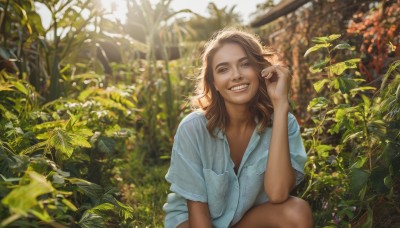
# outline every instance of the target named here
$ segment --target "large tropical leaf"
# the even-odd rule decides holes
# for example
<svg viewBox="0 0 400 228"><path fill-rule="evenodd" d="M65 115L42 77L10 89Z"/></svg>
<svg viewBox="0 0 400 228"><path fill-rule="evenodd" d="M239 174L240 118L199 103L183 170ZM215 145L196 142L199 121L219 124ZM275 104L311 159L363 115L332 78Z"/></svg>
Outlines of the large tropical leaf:
<svg viewBox="0 0 400 228"><path fill-rule="evenodd" d="M27 174L30 181L28 185L23 185L16 188L11 191L2 201L3 204L9 207L12 212L25 216L29 215L28 214L34 206L38 205L37 197L44 194L53 192L54 190L50 182L47 181L45 177L33 171L28 171Z"/></svg>

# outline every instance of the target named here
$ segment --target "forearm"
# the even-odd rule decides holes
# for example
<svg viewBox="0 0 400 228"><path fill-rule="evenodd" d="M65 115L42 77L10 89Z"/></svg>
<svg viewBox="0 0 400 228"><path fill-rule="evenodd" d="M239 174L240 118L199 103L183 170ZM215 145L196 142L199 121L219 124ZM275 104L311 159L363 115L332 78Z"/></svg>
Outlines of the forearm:
<svg viewBox="0 0 400 228"><path fill-rule="evenodd" d="M267 164L264 180L264 189L269 198L270 202L275 203L279 203L284 201L288 198L290 191L295 186L295 174L291 166L288 136L288 106L283 106L274 110L274 116L271 139Z"/></svg>
<svg viewBox="0 0 400 228"><path fill-rule="evenodd" d="M209 211L208 204L206 203L197 202L188 200L187 202L189 214L189 223L191 228L210 228L212 227L210 214Z"/></svg>

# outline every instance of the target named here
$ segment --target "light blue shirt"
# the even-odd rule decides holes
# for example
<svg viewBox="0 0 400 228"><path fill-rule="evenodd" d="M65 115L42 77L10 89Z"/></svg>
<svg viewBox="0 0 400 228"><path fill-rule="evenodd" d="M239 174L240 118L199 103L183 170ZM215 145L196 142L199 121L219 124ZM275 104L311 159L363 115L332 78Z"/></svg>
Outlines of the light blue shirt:
<svg viewBox="0 0 400 228"><path fill-rule="evenodd" d="M216 137L211 136L206 128L207 120L203 113L197 111L190 114L182 120L175 135L170 167L165 179L171 183L171 191L163 208L166 213L165 228L175 227L188 219L188 211L186 200L202 202L207 202L212 220L213 227L225 228L237 223L250 208L268 201L263 185L271 136L272 128L268 127L264 132L258 133L256 128L245 151L237 175L234 171L234 164L230 156L229 145L225 134L221 131L216 131ZM300 183L304 175L304 166L306 159L306 154L301 138L299 126L294 116L289 113L288 118L288 128L291 163L296 172L296 184Z"/></svg>

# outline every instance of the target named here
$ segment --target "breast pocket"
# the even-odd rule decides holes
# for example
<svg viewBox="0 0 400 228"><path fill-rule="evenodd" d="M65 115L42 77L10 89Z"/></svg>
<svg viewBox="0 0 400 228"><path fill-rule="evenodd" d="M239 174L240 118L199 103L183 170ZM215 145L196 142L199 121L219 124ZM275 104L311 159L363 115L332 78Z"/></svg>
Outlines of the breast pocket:
<svg viewBox="0 0 400 228"><path fill-rule="evenodd" d="M211 216L214 219L221 216L223 212L226 207L229 187L229 175L228 171L222 172L224 173L219 174L210 169L203 169L204 176L206 184L208 200L208 205Z"/></svg>

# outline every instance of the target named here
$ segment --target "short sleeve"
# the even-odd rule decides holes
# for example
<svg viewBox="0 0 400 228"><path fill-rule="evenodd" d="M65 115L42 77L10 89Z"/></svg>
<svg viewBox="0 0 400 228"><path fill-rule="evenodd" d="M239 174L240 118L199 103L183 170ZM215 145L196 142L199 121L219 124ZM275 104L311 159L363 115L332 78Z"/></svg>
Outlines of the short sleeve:
<svg viewBox="0 0 400 228"><path fill-rule="evenodd" d="M291 160L292 167L296 170L296 185L300 183L303 180L304 176L304 167L307 157L301 136L300 129L299 125L294 115L289 113L288 125L289 145Z"/></svg>
<svg viewBox="0 0 400 228"><path fill-rule="evenodd" d="M171 164L165 178L171 185L170 190L180 195L188 200L203 202L207 202L207 196L204 178L202 170L203 170L199 151L199 143L194 135L198 133L195 126L196 122L189 122L180 125L175 136L174 141L171 158Z"/></svg>

